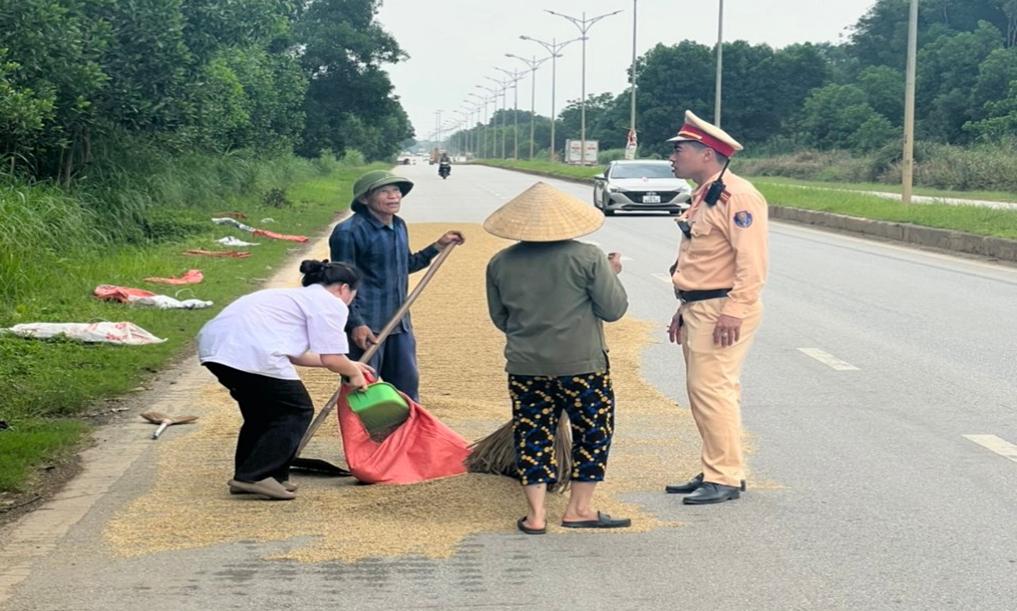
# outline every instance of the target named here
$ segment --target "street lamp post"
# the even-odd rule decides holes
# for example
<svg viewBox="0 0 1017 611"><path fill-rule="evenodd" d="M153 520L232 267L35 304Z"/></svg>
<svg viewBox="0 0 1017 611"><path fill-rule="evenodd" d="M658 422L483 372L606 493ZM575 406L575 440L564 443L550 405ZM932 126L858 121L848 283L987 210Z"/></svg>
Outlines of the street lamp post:
<svg viewBox="0 0 1017 611"><path fill-rule="evenodd" d="M438 110L435 112L436 118L436 122L435 139L437 143L437 147L440 148L441 146L441 118L442 110Z"/></svg>
<svg viewBox="0 0 1017 611"><path fill-rule="evenodd" d="M454 111L458 115L460 122L459 133L460 153L465 156L468 148L468 142L467 138L468 134L465 130L468 123L467 113L463 109L458 109Z"/></svg>
<svg viewBox="0 0 1017 611"><path fill-rule="evenodd" d="M914 151L914 132L916 61L917 33L918 7L919 0L911 0L910 6L909 19L908 50L906 68L904 130L902 169L902 203L906 205L911 203L913 181Z"/></svg>
<svg viewBox="0 0 1017 611"><path fill-rule="evenodd" d="M556 112L556 59L563 56L559 52L567 45L582 39L578 38L559 43L553 38L550 43L521 34L520 39L535 42L544 47L549 53L552 60L551 110L550 117L551 121L550 130L550 142L549 155L550 161L554 162L556 158L555 131Z"/></svg>
<svg viewBox="0 0 1017 611"><path fill-rule="evenodd" d="M477 122L474 118L474 116L477 111L477 107L470 105L469 100L464 100L465 108L467 118L466 122L467 126L467 156L471 153L476 157L477 141L477 134L475 129Z"/></svg>
<svg viewBox="0 0 1017 611"><path fill-rule="evenodd" d="M497 110L497 98L498 94L497 89L492 88L482 85L477 84L475 87L485 90L492 96L493 104L493 109L491 115L492 124ZM492 136L491 141L491 157L495 157L497 152L495 139ZM489 131L487 124L487 120L485 117L485 131ZM485 101L485 115L486 113L486 99Z"/></svg>
<svg viewBox="0 0 1017 611"><path fill-rule="evenodd" d="M587 18L584 10L581 19L546 9L547 13L564 18L577 27L581 34L582 45L581 92L581 131L580 138L581 142L580 163L585 166L585 129L586 81L585 77L586 73L585 69L586 65L586 41L590 38L586 35L595 23L607 17L621 13L621 10L615 11L590 18Z"/></svg>
<svg viewBox="0 0 1017 611"><path fill-rule="evenodd" d="M637 36L637 4L638 0L633 0L633 28L632 45L631 80L630 121L630 131L634 136L636 127L636 80Z"/></svg>
<svg viewBox="0 0 1017 611"><path fill-rule="evenodd" d="M719 0L718 37L716 62L715 95L714 124L718 127L721 127L721 109L722 87L723 38L723 28L724 0Z"/></svg>
<svg viewBox="0 0 1017 611"><path fill-rule="evenodd" d="M513 159L518 160L518 83L523 77L522 71L511 71L496 67L496 69L506 74L513 87L514 97L514 136Z"/></svg>
<svg viewBox="0 0 1017 611"><path fill-rule="evenodd" d="M495 83L499 86L496 91L500 90L500 93L502 97L502 111L500 128L499 130L501 138L501 158L506 158L505 141L506 139L505 126L507 110L507 93L509 82L507 81L502 81L494 77L488 76L485 75L485 78Z"/></svg>
<svg viewBox="0 0 1017 611"><path fill-rule="evenodd" d="M483 104L483 121L480 130L480 145L478 149L480 159L481 158L486 158L487 132L486 128L487 120L487 98L474 92L469 92L467 95L474 98Z"/></svg>
<svg viewBox="0 0 1017 611"><path fill-rule="evenodd" d="M506 57L514 58L522 61L528 65L531 71L531 110L529 159L532 160L534 155L534 141L535 119L535 88L536 84L535 75L536 71L542 63L552 58L546 57L539 60L534 56L531 60L512 54L506 54Z"/></svg>

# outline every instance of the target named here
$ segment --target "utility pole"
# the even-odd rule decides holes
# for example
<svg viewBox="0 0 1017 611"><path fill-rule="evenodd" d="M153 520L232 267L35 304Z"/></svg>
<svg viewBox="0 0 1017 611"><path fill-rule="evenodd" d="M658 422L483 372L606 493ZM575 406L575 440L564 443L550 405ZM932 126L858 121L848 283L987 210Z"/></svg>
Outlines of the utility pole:
<svg viewBox="0 0 1017 611"><path fill-rule="evenodd" d="M550 127L550 137L549 158L552 163L556 160L555 127L556 117L556 59L563 56L559 52L567 45L582 39L576 38L560 43L558 43L554 37L550 43L523 35L519 39L535 42L544 47L550 54L552 61L551 111L550 118L551 122Z"/></svg>
<svg viewBox="0 0 1017 611"><path fill-rule="evenodd" d="M904 130L902 170L902 203L906 205L911 204L913 182L914 150L914 126L915 104L917 29L918 11L919 0L911 0L910 7L906 75Z"/></svg>
<svg viewBox="0 0 1017 611"><path fill-rule="evenodd" d="M714 116L714 124L719 128L721 125L721 113L722 79L723 47L723 28L724 0L719 0L718 39L716 53L715 101Z"/></svg>
<svg viewBox="0 0 1017 611"><path fill-rule="evenodd" d="M551 58L550 56L539 60L534 55L531 60L512 54L506 54L506 56L520 60L527 64L531 71L531 109L530 132L529 138L530 142L528 159L532 161L534 154L534 141L535 119L535 94L536 78L535 73L541 64Z"/></svg>
<svg viewBox="0 0 1017 611"><path fill-rule="evenodd" d="M586 124L585 120L586 114L586 42L588 38L587 34L592 26L601 19L621 13L621 10L611 12L587 19L584 11L581 19L546 9L547 13L564 18L572 23L578 28L581 34L582 45L581 82L581 130L580 137L581 143L580 164L585 165L585 144L586 138L585 136Z"/></svg>

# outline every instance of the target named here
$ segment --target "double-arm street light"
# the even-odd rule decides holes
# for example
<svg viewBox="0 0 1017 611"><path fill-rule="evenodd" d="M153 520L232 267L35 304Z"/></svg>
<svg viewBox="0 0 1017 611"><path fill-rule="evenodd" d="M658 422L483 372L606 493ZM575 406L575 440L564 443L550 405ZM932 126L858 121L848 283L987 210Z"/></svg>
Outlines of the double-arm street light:
<svg viewBox="0 0 1017 611"><path fill-rule="evenodd" d="M479 129L480 144L478 148L478 155L481 159L486 157L487 137L487 108L488 98L475 92L468 92L467 96L473 98L477 104L478 114L478 119L482 119L482 123L480 120L480 131ZM484 112L480 115L481 104Z"/></svg>
<svg viewBox="0 0 1017 611"><path fill-rule="evenodd" d="M536 78L535 74L540 65L552 57L549 56L538 60L534 55L532 59L527 59L523 57L509 53L505 57L515 58L525 63L531 69L531 110L529 159L532 160L534 155L535 103L535 94Z"/></svg>
<svg viewBox="0 0 1017 611"><path fill-rule="evenodd" d="M523 77L524 73L521 71L511 71L496 67L497 70L507 75L508 79L506 82L511 82L514 94L514 136L513 159L518 160L518 83Z"/></svg>
<svg viewBox="0 0 1017 611"><path fill-rule="evenodd" d="M496 89L478 84L474 87L487 91L491 95L491 99L493 102L493 109L490 116L492 124L497 108L497 99L498 93ZM485 97L485 135L489 133L490 126L488 125L487 104L488 99ZM491 157L496 157L496 148L493 136L491 139Z"/></svg>
<svg viewBox="0 0 1017 611"><path fill-rule="evenodd" d="M459 133L460 131L460 138L459 136L461 153L465 156L469 148L468 135L468 131L465 130L469 122L469 116L467 111L463 109L458 109L453 111L459 118L460 122Z"/></svg>
<svg viewBox="0 0 1017 611"><path fill-rule="evenodd" d="M468 147L469 151L475 156L477 156L478 142L478 130L476 129L479 122L479 105L474 103L468 99L464 101L464 108L467 113L468 121L467 119Z"/></svg>
<svg viewBox="0 0 1017 611"><path fill-rule="evenodd" d="M509 86L509 82L500 80L494 77L485 75L486 78L499 86L493 91L497 91L496 96L500 93L502 97L502 112L499 132L501 137L501 158L507 158L506 151L506 137L505 128L507 109L507 93Z"/></svg>
<svg viewBox="0 0 1017 611"><path fill-rule="evenodd" d="M551 118L549 157L552 162L556 159L555 131L556 111L556 59L563 56L559 53L565 46L583 39L577 38L559 43L553 38L551 42L548 42L527 36L521 34L520 39L534 42L544 47L548 52L552 61L551 107L550 120Z"/></svg>
<svg viewBox="0 0 1017 611"><path fill-rule="evenodd" d="M442 110L436 110L435 113L436 126L435 130L437 146L439 149L441 146L441 135L442 137L441 120Z"/></svg>
<svg viewBox="0 0 1017 611"><path fill-rule="evenodd" d="M585 12L582 13L582 18L578 18L560 13L551 10L545 9L547 13L564 18L577 27L581 34L582 45L581 106L581 129L580 138L581 142L580 163L585 165L585 155L586 151L585 142L585 127L586 85L585 80L586 68L586 42L589 38L587 34L594 24L607 17L621 13L621 10L603 14L595 17L587 18Z"/></svg>

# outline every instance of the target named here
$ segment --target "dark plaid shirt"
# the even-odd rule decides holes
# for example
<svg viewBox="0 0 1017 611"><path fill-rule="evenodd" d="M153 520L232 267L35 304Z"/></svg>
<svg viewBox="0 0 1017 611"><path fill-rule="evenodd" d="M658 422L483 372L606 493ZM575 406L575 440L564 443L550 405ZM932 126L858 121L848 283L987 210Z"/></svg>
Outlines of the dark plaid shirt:
<svg viewBox="0 0 1017 611"><path fill-rule="evenodd" d="M352 263L364 275L356 298L351 306L347 329L366 324L377 334L395 313L407 297L409 274L426 268L439 251L433 244L416 253L410 254L407 226L397 215L390 226L384 224L368 211L361 209L351 217L336 226L329 239L331 260ZM412 328L408 313L392 333L409 332Z"/></svg>

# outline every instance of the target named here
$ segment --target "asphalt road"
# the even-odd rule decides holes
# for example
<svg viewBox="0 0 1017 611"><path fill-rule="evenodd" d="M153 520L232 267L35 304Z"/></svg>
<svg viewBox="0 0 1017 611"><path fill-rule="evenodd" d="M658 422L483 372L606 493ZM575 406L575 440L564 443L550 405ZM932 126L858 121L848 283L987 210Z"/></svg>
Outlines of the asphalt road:
<svg viewBox="0 0 1017 611"><path fill-rule="evenodd" d="M313 565L261 560L283 544L241 543L127 559L109 558L98 538L103 523L118 506L144 490L152 469L140 460L99 497L86 515L34 563L0 609L166 609L289 608L386 609L459 608L717 609L948 608L1013 609L1017 606L1017 287L1017 269L782 224L771 225L771 273L764 295L767 313L743 375L744 421L752 441L750 489L741 500L710 507L684 507L675 498L653 490L630 498L664 519L682 521L682 526L629 535L532 537L496 534L473 536L448 560L406 558ZM625 255L623 276L634 317L660 321L661 334L675 304L666 275L680 233L667 216L610 217L601 230L585 239ZM476 222L538 179L517 173L481 167L455 166L450 180L440 181L433 166L399 168L418 183L402 210L408 222ZM684 404L680 351L662 342L645 350L644 373L651 382ZM589 187L542 179L588 200Z"/></svg>

